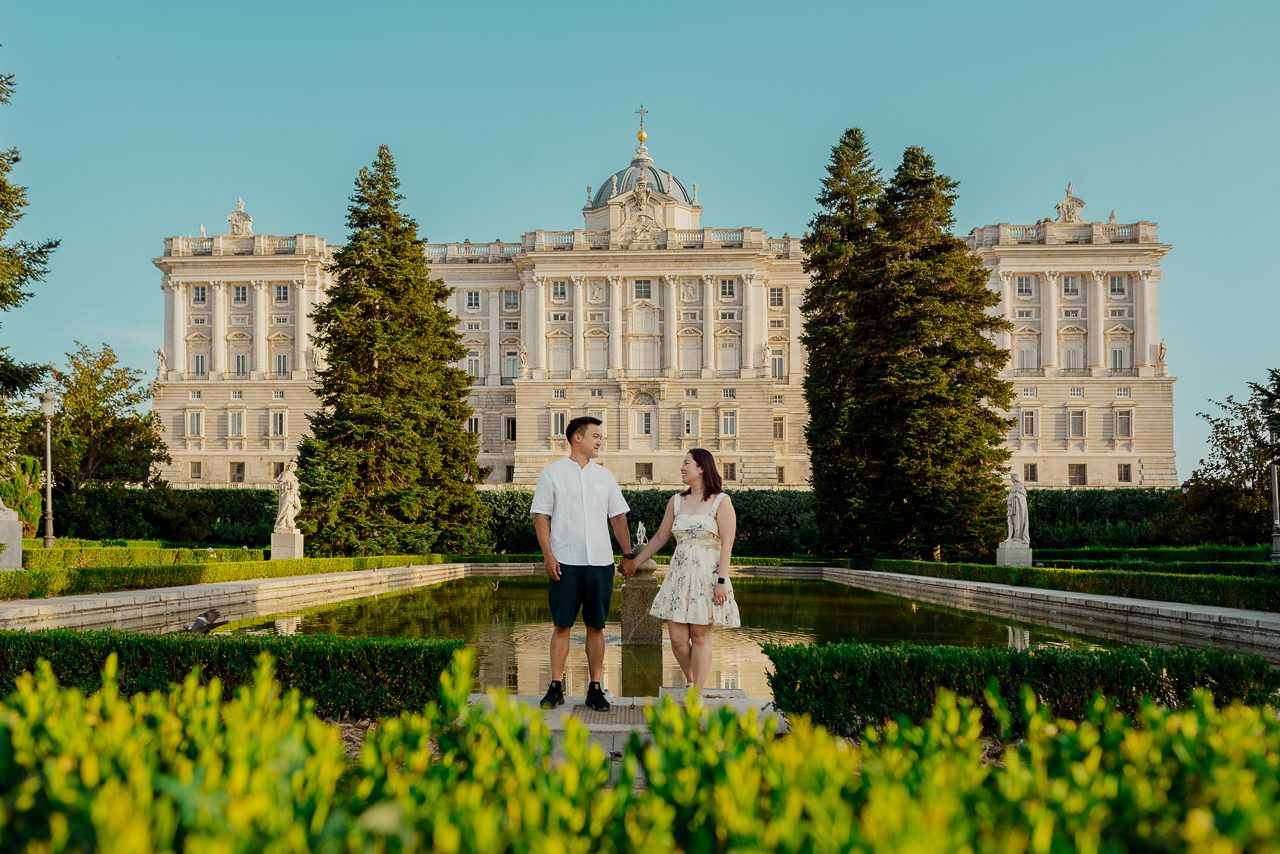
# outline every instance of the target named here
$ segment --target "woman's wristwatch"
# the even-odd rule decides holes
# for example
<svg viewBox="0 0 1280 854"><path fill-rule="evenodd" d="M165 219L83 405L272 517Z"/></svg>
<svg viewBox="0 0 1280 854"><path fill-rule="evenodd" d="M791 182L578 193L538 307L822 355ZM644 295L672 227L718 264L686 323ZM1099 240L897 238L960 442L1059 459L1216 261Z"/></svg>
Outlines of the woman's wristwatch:
<svg viewBox="0 0 1280 854"><path fill-rule="evenodd" d="M635 560L635 551L630 552L626 552L621 556L626 560Z"/></svg>
<svg viewBox="0 0 1280 854"><path fill-rule="evenodd" d="M717 583L722 585L727 583L727 578L724 576L717 576Z"/></svg>

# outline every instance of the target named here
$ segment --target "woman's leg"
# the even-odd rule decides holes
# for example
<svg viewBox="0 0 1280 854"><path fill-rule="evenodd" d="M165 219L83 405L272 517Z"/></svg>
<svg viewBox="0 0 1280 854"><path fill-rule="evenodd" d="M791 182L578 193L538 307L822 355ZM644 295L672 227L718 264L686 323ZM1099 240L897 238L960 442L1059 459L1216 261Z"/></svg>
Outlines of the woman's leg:
<svg viewBox="0 0 1280 854"><path fill-rule="evenodd" d="M691 651L690 640L690 628L688 624L671 621L666 621L673 654L677 661L687 682L692 682L690 664Z"/></svg>
<svg viewBox="0 0 1280 854"><path fill-rule="evenodd" d="M704 687L705 680L709 674L712 660L711 625L689 625L688 630L691 647L691 658L692 684L700 689Z"/></svg>

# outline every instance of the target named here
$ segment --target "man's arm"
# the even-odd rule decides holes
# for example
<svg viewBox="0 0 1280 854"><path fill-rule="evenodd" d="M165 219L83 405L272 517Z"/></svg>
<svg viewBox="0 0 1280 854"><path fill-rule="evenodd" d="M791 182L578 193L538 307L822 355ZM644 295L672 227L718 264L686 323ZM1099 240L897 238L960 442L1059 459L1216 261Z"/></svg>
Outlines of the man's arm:
<svg viewBox="0 0 1280 854"><path fill-rule="evenodd" d="M560 566L552 551L550 541L550 516L540 513L534 513L534 520L537 539L544 558L544 570L549 578L556 581L560 580Z"/></svg>
<svg viewBox="0 0 1280 854"><path fill-rule="evenodd" d="M624 555L632 552L630 531L628 526L626 512L610 517L610 523L615 537ZM632 562L624 559L621 566L623 577L629 577L635 571Z"/></svg>

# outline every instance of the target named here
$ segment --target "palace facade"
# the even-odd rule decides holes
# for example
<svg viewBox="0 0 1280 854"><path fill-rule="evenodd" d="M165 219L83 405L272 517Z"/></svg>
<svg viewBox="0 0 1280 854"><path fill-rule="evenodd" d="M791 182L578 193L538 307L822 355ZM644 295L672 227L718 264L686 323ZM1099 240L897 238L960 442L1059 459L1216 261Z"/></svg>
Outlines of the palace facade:
<svg viewBox="0 0 1280 854"><path fill-rule="evenodd" d="M490 483L532 484L543 466L564 454L563 426L576 415L592 414L604 421L607 444L601 459L624 484L676 485L683 452L698 445L715 451L726 479L735 487L808 487L801 302L808 284L799 239L751 228L703 228L698 194L650 158L643 131L631 163L587 195L581 230L526 232L519 242L426 244L432 274L448 283L466 354L460 366L473 377L471 431L479 435L481 464L491 469ZM969 244L989 268L1015 330L1005 343L1015 356L1007 372L1018 396L1010 438L1014 469L1035 485L1174 485L1171 385L1157 337L1159 259L1170 248L1156 242L1154 224L1083 223L1071 192L1054 223L974 229ZM162 272L166 327L153 400L173 462L162 475L176 486L269 485L294 453L317 403L312 389L324 357L311 346L308 313L327 291L332 250L323 237L258 235L240 202L225 235L167 238L156 265Z"/></svg>

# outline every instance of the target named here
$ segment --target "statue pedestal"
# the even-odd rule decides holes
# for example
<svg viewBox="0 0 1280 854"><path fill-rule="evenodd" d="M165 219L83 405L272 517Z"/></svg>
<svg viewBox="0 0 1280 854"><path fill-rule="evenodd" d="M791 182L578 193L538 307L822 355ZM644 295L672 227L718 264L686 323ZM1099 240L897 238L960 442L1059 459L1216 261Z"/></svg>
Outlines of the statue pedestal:
<svg viewBox="0 0 1280 854"><path fill-rule="evenodd" d="M22 570L22 525L17 512L0 504L0 542L4 547L0 554L0 570Z"/></svg>
<svg viewBox="0 0 1280 854"><path fill-rule="evenodd" d="M1029 544L1007 540L999 544L997 549L996 564L1002 566L1020 566L1029 567L1033 566L1032 551Z"/></svg>
<svg viewBox="0 0 1280 854"><path fill-rule="evenodd" d="M295 559L304 557L304 538L302 534L295 532L273 532L271 540L271 560L278 560Z"/></svg>
<svg viewBox="0 0 1280 854"><path fill-rule="evenodd" d="M656 562L650 560L638 568L635 575L624 581L621 591L621 641L622 645L660 645L663 640L663 622L648 614L660 585L654 573L657 568Z"/></svg>

